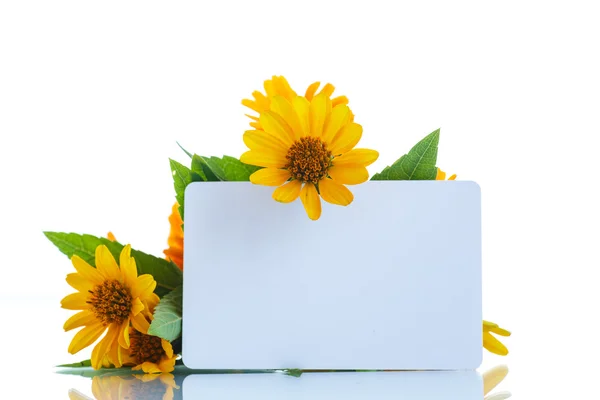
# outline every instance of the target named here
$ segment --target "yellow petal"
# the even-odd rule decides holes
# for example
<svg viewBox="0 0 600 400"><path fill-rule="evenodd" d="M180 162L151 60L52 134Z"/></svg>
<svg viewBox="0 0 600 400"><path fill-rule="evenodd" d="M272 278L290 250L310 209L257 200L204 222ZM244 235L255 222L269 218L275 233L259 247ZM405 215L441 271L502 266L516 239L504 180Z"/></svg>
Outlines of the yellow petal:
<svg viewBox="0 0 600 400"><path fill-rule="evenodd" d="M92 282L79 273L69 273L66 277L66 281L70 286L79 291L85 293L93 289L94 285Z"/></svg>
<svg viewBox="0 0 600 400"><path fill-rule="evenodd" d="M104 358L108 353L115 339L119 329L118 325L111 324L106 335L94 348L92 352L91 358L91 362L92 368L96 369L100 369Z"/></svg>
<svg viewBox="0 0 600 400"><path fill-rule="evenodd" d="M371 164L377 160L379 155L377 151L369 149L354 149L340 156L335 158L333 162L334 165L346 165L351 164L365 166L365 167Z"/></svg>
<svg viewBox="0 0 600 400"><path fill-rule="evenodd" d="M338 105L332 109L331 113L326 124L322 138L325 143L330 143L340 130L344 126L347 124L350 116L350 109L345 105Z"/></svg>
<svg viewBox="0 0 600 400"><path fill-rule="evenodd" d="M95 285L100 284L104 281L103 277L97 269L91 266L86 262L78 256L74 255L71 259L72 264L78 273L84 278L89 280Z"/></svg>
<svg viewBox="0 0 600 400"><path fill-rule="evenodd" d="M84 293L79 292L68 295L61 300L61 307L65 309L74 310L85 310L89 308L89 304L87 302L89 293Z"/></svg>
<svg viewBox="0 0 600 400"><path fill-rule="evenodd" d="M138 298L133 299L131 311L131 315L135 316L145 309L145 307L142 301Z"/></svg>
<svg viewBox="0 0 600 400"><path fill-rule="evenodd" d="M176 358L175 357L171 357L171 358L164 359L159 362L158 367L163 373L173 372L176 360Z"/></svg>
<svg viewBox="0 0 600 400"><path fill-rule="evenodd" d="M253 173L250 177L250 181L255 184L270 186L279 186L285 183L290 177L290 172L286 170L282 169L270 168L263 168Z"/></svg>
<svg viewBox="0 0 600 400"><path fill-rule="evenodd" d="M287 99L291 99L296 96L296 93L293 91L288 82L284 76L279 76L277 77L273 77L274 85L277 93Z"/></svg>
<svg viewBox="0 0 600 400"><path fill-rule="evenodd" d="M498 355L505 356L509 353L507 348L497 339L489 332L483 332L483 347L489 351L493 353Z"/></svg>
<svg viewBox="0 0 600 400"><path fill-rule="evenodd" d="M139 313L131 319L132 326L138 331L142 333L147 334L149 326L150 325L146 318L144 317L143 313Z"/></svg>
<svg viewBox="0 0 600 400"><path fill-rule="evenodd" d="M284 143L289 146L294 142L295 136L293 132L291 127L277 114L271 111L266 111L260 114L260 123L266 133L272 135Z"/></svg>
<svg viewBox="0 0 600 400"><path fill-rule="evenodd" d="M259 107L257 103L251 100L247 99L243 99L241 104L259 113L262 111L261 107Z"/></svg>
<svg viewBox="0 0 600 400"><path fill-rule="evenodd" d="M74 354L94 343L107 328L99 322L93 325L89 325L80 330L73 338L69 346L68 350L70 354Z"/></svg>
<svg viewBox="0 0 600 400"><path fill-rule="evenodd" d="M145 304L145 309L146 309L151 312L153 312L155 307L159 303L160 299L154 292L146 301Z"/></svg>
<svg viewBox="0 0 600 400"><path fill-rule="evenodd" d="M508 373L508 366L502 365L493 368L483 373L484 392L484 396L493 390L498 384L504 380Z"/></svg>
<svg viewBox="0 0 600 400"><path fill-rule="evenodd" d="M446 174L446 173L439 168L437 168L436 180L445 180Z"/></svg>
<svg viewBox="0 0 600 400"><path fill-rule="evenodd" d="M282 168L287 164L287 159L285 158L285 154L281 153L262 151L251 150L241 154L240 161L247 164L263 167L267 167Z"/></svg>
<svg viewBox="0 0 600 400"><path fill-rule="evenodd" d="M162 372L159 368L157 364L150 362L145 362L141 364L141 368L144 372L149 374L158 373Z"/></svg>
<svg viewBox="0 0 600 400"><path fill-rule="evenodd" d="M319 220L321 213L321 203L319 195L314 184L310 183L306 183L302 189L300 195L301 200L304 206L306 212L308 216L311 220Z"/></svg>
<svg viewBox="0 0 600 400"><path fill-rule="evenodd" d="M345 206L349 205L353 200L353 195L349 189L342 185L336 182L331 179L326 178L319 181L319 191L322 198L326 201L330 203Z"/></svg>
<svg viewBox="0 0 600 400"><path fill-rule="evenodd" d="M123 249L120 254L120 269L123 276L125 286L130 287L134 284L137 277L137 269L135 259L131 255L131 246L127 244Z"/></svg>
<svg viewBox="0 0 600 400"><path fill-rule="evenodd" d="M329 169L328 173L334 180L341 184L352 185L359 184L364 182L368 180L369 174L366 167L358 165L350 164L345 165L335 165Z"/></svg>
<svg viewBox="0 0 600 400"><path fill-rule="evenodd" d="M165 352L165 353L168 358L172 358L174 353L173 354L173 349L171 343L166 340L162 339L161 338L161 343L162 347Z"/></svg>
<svg viewBox="0 0 600 400"><path fill-rule="evenodd" d="M498 327L495 327L490 329L490 332L494 333L501 336L507 337L511 336L511 332L502 328Z"/></svg>
<svg viewBox="0 0 600 400"><path fill-rule="evenodd" d="M335 87L332 84L328 83L327 83L319 93L319 94L323 94L328 97L330 97L333 93L335 91Z"/></svg>
<svg viewBox="0 0 600 400"><path fill-rule="evenodd" d="M308 136L310 131L310 117L309 119L310 102L304 97L298 96L293 99L292 104L297 115L302 129L302 136Z"/></svg>
<svg viewBox="0 0 600 400"><path fill-rule="evenodd" d="M332 107L334 107L340 104L348 104L349 102L348 98L345 96L339 96L331 100L332 104Z"/></svg>
<svg viewBox="0 0 600 400"><path fill-rule="evenodd" d="M315 82L310 85L309 86L306 91L304 97L309 101L311 101L313 99L314 95L319 87L320 86L320 82Z"/></svg>
<svg viewBox="0 0 600 400"><path fill-rule="evenodd" d="M254 102L256 106L256 107L255 111L261 112L269 109L269 99L265 96L259 91L254 91L252 94L255 100Z"/></svg>
<svg viewBox="0 0 600 400"><path fill-rule="evenodd" d="M294 108L290 102L285 98L281 96L274 96L271 100L271 110L283 118L283 119L292 130L293 134L292 140L293 138L294 142L304 135L304 130L301 125L299 118Z"/></svg>
<svg viewBox="0 0 600 400"><path fill-rule="evenodd" d="M274 200L284 203L288 203L294 201L300 194L301 189L302 185L300 181L294 180L289 182L284 185L279 187L273 192L272 196Z"/></svg>
<svg viewBox="0 0 600 400"><path fill-rule="evenodd" d="M336 156L347 152L354 148L355 145L359 142L362 135L362 126L356 123L351 123L346 125L342 128L334 139L329 147L333 155Z"/></svg>
<svg viewBox="0 0 600 400"><path fill-rule="evenodd" d="M275 95L276 93L275 85L274 84L273 80L267 80L265 81L264 82L264 88L267 95L267 97L271 97ZM272 77L275 78L275 76Z"/></svg>
<svg viewBox="0 0 600 400"><path fill-rule="evenodd" d="M96 269L107 279L117 279L121 278L120 271L113 256L105 245L101 245L96 248L95 256L96 264Z"/></svg>
<svg viewBox="0 0 600 400"><path fill-rule="evenodd" d="M288 151L288 147L279 139L263 131L257 130L249 130L244 133L243 138L244 142L251 150L266 151L270 151L283 154L285 155Z"/></svg>
<svg viewBox="0 0 600 400"><path fill-rule="evenodd" d="M143 299L151 295L155 289L157 284L152 275L148 274L144 274L137 277L135 284L131 288L131 296L134 298L138 297Z"/></svg>
<svg viewBox="0 0 600 400"><path fill-rule="evenodd" d="M121 368L123 365L123 354L122 347L118 345L112 345L109 350L108 354L108 358L111 363L117 368Z"/></svg>
<svg viewBox="0 0 600 400"><path fill-rule="evenodd" d="M68 331L82 326L94 324L97 320L95 314L88 310L84 310L77 313L72 316L64 323L63 328L66 331Z"/></svg>
<svg viewBox="0 0 600 400"><path fill-rule="evenodd" d="M457 176L458 175L454 174L452 175L447 179L450 180L456 180Z"/></svg>
<svg viewBox="0 0 600 400"><path fill-rule="evenodd" d="M130 348L129 326L130 321L128 317L122 324L119 328L118 332L117 332L116 336L118 339L118 344L122 347L126 349Z"/></svg>
<svg viewBox="0 0 600 400"><path fill-rule="evenodd" d="M309 110L310 126L310 136L319 137L323 134L323 128L328 115L328 110L331 106L330 98L323 94L319 94L313 98L310 104Z"/></svg>

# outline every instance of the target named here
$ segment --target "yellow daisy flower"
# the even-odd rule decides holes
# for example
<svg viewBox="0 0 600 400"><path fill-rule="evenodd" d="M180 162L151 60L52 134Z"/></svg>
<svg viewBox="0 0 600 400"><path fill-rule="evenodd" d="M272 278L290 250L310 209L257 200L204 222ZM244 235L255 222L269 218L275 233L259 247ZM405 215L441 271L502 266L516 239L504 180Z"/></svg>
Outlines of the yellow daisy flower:
<svg viewBox="0 0 600 400"><path fill-rule="evenodd" d="M369 174L366 167L378 159L378 152L370 149L354 149L362 135L362 126L354 122L349 107L345 104L334 105L330 97L330 91L322 92L310 99L304 96L286 97L279 95L269 97L269 109L263 109L258 120L261 128L245 132L243 138L250 150L240 156L242 162L264 168L257 171L250 176L250 181L256 184L272 186L279 186L273 193L273 198L279 202L288 203L300 198L310 219L317 220L321 214L321 197L329 203L346 206L353 201L353 195L344 185L360 184L368 180Z"/></svg>
<svg viewBox="0 0 600 400"><path fill-rule="evenodd" d="M184 234L182 226L183 222L179 213L179 204L175 203L172 208L171 216L169 216L170 230L168 241L169 248L163 251L166 257L166 259L171 261L177 265L183 271L183 242Z"/></svg>
<svg viewBox="0 0 600 400"><path fill-rule="evenodd" d="M439 168L437 168L437 171L436 180L446 180L446 173ZM457 176L455 173L448 178L448 180L455 180Z"/></svg>
<svg viewBox="0 0 600 400"><path fill-rule="evenodd" d="M281 76L274 76L269 80L264 81L265 94L259 91L252 92L253 100L247 99L242 100L242 104L255 111L260 114L264 111L270 110L271 106L271 98L274 96L281 96L291 101L297 96L296 92L291 88L285 77ZM304 96L307 100L311 101L315 95L320 86L320 82L313 82L307 89ZM348 100L346 96L339 96L331 100L333 107L340 104L348 104ZM328 83L318 93L323 93L330 97L334 91L334 86ZM253 121L249 124L256 129L262 130L258 117L245 114Z"/></svg>
<svg viewBox="0 0 600 400"><path fill-rule="evenodd" d="M174 353L170 342L159 337L147 334L147 329L142 331L134 327L129 327L130 346L126 348L119 346L112 348L105 358L103 363L119 368L123 366L131 366L133 370L142 370L146 373L167 373L173 371L177 357ZM153 313L155 308L159 301L158 297L146 302L147 306L143 312L145 317L150 321L154 318Z"/></svg>
<svg viewBox="0 0 600 400"><path fill-rule="evenodd" d="M483 320L483 344L484 348L493 353L499 355L504 356L508 355L509 351L497 338L492 335L492 333L502 336L507 337L512 334L508 331L499 327L497 324Z"/></svg>
<svg viewBox="0 0 600 400"><path fill-rule="evenodd" d="M125 348L130 347L129 327L130 323L139 330L147 331L149 324L146 313L142 312L148 303L156 301L157 297L153 292L157 284L152 276L148 274L138 276L135 261L131 256L131 246L125 246L120 255L120 268L106 246L102 245L96 248L95 257L96 269L77 256L72 256L71 261L77 272L68 274L66 280L77 292L69 295L62 299L61 304L62 308L80 311L68 319L64 325L65 331L83 327L73 338L68 349L69 353L74 354L94 343L103 333L107 332L103 339L93 348L91 359L92 367L96 369L101 367L106 354L119 345Z"/></svg>

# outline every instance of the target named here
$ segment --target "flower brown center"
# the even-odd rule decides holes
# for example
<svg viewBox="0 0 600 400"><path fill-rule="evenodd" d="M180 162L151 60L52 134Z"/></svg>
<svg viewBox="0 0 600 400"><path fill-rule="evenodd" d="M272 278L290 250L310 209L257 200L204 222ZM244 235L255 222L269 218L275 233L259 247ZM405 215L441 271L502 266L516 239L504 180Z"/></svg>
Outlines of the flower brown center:
<svg viewBox="0 0 600 400"><path fill-rule="evenodd" d="M316 184L322 179L326 177L328 171L331 166L332 154L327 148L326 144L318 138L312 137L303 137L297 141L290 147L286 156L288 162L285 167L291 174L292 178L297 179L303 182L310 182Z"/></svg>
<svg viewBox="0 0 600 400"><path fill-rule="evenodd" d="M89 291L91 296L87 303L91 305L91 309L104 326L115 323L120 325L130 316L132 305L132 297L128 289L117 280L108 280L94 287L94 289Z"/></svg>
<svg viewBox="0 0 600 400"><path fill-rule="evenodd" d="M158 337L144 334L133 329L130 334L130 352L137 364L141 364L144 362L158 363L165 354L166 354L162 346L161 339Z"/></svg>

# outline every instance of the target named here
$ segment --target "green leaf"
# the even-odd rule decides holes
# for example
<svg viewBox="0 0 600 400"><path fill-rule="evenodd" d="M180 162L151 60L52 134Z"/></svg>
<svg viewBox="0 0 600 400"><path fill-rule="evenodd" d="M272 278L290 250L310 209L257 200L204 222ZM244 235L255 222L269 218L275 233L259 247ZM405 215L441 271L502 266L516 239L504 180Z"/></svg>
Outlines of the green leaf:
<svg viewBox="0 0 600 400"><path fill-rule="evenodd" d="M437 173L437 168L436 166L440 129L437 130L428 135L414 146L410 151L391 165L385 168L379 173L376 174L370 179L375 180L435 180Z"/></svg>
<svg viewBox="0 0 600 400"><path fill-rule="evenodd" d="M176 198L179 205L179 213L183 221L184 219L184 198L185 190L188 184L192 182L203 181L207 180L203 176L179 163L171 159L169 159L174 182L174 186L176 194Z"/></svg>
<svg viewBox="0 0 600 400"><path fill-rule="evenodd" d="M196 154L194 154L192 158L192 171L197 173L203 177L205 181L219 181L223 180L218 177L210 166L209 167L208 161L210 161L210 158L203 157Z"/></svg>
<svg viewBox="0 0 600 400"><path fill-rule="evenodd" d="M193 157L192 153L191 153L184 148L182 146L179 142L176 141L176 143L180 148L183 151L191 158Z"/></svg>
<svg viewBox="0 0 600 400"><path fill-rule="evenodd" d="M85 360L80 362L68 364L63 364L55 366L58 368L76 368L87 367L91 367L91 360L89 359Z"/></svg>
<svg viewBox="0 0 600 400"><path fill-rule="evenodd" d="M100 245L106 245L117 261L124 246L117 242L113 242L105 238L100 238L90 235L85 234L50 232L44 232L45 235L59 250L70 258L74 255L79 256L90 265L95 267L95 254L96 248ZM157 295L162 296L181 285L183 280L182 272L175 264L169 261L132 249L131 254L135 259L137 268L138 275L144 274L148 274L152 275L157 283L155 291Z"/></svg>
<svg viewBox="0 0 600 400"><path fill-rule="evenodd" d="M302 373L303 375L303 370L301 369L287 369L282 372L286 375L294 377L301 377Z"/></svg>
<svg viewBox="0 0 600 400"><path fill-rule="evenodd" d="M164 296L156 307L154 313L154 318L150 325L148 332L149 335L157 336L170 342L180 337L182 329L182 297L183 287L181 286Z"/></svg>
<svg viewBox="0 0 600 400"><path fill-rule="evenodd" d="M254 166L242 162L237 158L225 155L221 158L217 157L206 157L194 155L192 162L192 171L199 171L201 167L204 169L208 168L213 175L207 180L222 181L248 181L251 174L261 168ZM209 173L206 173L208 178Z"/></svg>

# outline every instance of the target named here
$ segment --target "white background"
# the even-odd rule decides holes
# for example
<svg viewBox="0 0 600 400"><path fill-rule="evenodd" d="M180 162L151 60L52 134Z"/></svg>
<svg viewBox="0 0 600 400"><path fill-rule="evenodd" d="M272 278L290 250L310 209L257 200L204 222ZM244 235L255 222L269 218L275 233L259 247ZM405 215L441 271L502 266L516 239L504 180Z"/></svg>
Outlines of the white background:
<svg viewBox="0 0 600 400"><path fill-rule="evenodd" d="M512 1L495 2L273 1L229 2L22 1L0 2L0 197L1 245L0 334L2 342L2 370L21 372L37 363L26 377L44 382L31 389L60 394L67 382L46 372L51 364L86 359L87 353L70 357L65 350L72 335L62 333L62 324L70 313L58 308L60 299L70 292L63 275L72 271L69 261L44 238L42 230L84 232L101 235L112 229L119 240L160 256L167 242L169 209L174 200L168 158L188 161L174 141L199 154L239 156L245 149L240 136L248 126L241 101L273 74L284 74L299 93L314 80L336 84L338 94L346 94L364 132L361 146L379 149L381 156L370 172L376 172L400 156L427 133L442 127L438 166L481 185L483 194L484 316L515 332L506 342L512 353L506 358L487 356L483 368L505 361L513 371L506 382L517 399L538 398L550 393L572 398L593 397L593 370L598 358L598 252L599 230L597 153L600 101L599 14L592 2Z"/></svg>

